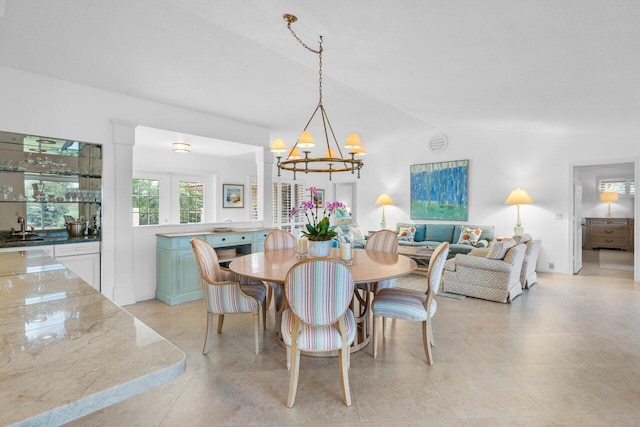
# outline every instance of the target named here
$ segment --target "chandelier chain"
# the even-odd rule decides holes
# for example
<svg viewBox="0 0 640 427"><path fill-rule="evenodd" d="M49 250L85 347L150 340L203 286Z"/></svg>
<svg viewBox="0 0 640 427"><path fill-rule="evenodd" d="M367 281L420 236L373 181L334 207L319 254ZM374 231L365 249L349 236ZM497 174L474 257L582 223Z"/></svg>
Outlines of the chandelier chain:
<svg viewBox="0 0 640 427"><path fill-rule="evenodd" d="M318 50L313 49L303 42L297 35L291 27L292 22L288 21L287 26L292 35L303 47L309 51L318 55L319 57L319 103L322 104L322 56L323 48L322 44L323 42L323 38L321 35L320 37Z"/></svg>

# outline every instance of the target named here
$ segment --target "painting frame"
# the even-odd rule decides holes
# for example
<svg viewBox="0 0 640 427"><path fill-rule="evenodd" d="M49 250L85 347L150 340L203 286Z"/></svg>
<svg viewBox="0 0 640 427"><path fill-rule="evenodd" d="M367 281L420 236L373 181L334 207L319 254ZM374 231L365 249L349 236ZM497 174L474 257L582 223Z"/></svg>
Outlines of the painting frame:
<svg viewBox="0 0 640 427"><path fill-rule="evenodd" d="M222 198L223 200L223 208L244 208L244 184L223 184Z"/></svg>
<svg viewBox="0 0 640 427"><path fill-rule="evenodd" d="M410 219L415 220L468 221L468 176L469 160L455 160L449 161L410 165Z"/></svg>
<svg viewBox="0 0 640 427"><path fill-rule="evenodd" d="M324 203L325 197L325 190L323 189L317 189L316 195L314 199L314 205L317 207L322 207Z"/></svg>

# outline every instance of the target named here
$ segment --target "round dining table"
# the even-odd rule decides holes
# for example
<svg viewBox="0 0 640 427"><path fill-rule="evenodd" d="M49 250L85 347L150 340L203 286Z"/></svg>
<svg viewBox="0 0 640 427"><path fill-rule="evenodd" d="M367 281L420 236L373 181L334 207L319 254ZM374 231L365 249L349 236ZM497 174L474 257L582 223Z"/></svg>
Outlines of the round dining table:
<svg viewBox="0 0 640 427"><path fill-rule="evenodd" d="M369 343L371 336L371 305L370 294L376 283L385 280L399 277L409 274L415 270L418 264L412 259L403 255L366 249L353 249L352 258L348 263L355 282L354 298L351 307L356 317L358 326L355 340L351 348L352 352L362 349ZM277 340L282 344L280 328L282 311L288 306L284 297L283 286L290 268L302 259L294 249L278 249L253 253L234 259L229 265L229 269L237 274L251 278L273 286L275 299L275 323ZM325 353L307 353L311 356L333 356L335 352ZM328 257L339 259L339 250L334 248Z"/></svg>

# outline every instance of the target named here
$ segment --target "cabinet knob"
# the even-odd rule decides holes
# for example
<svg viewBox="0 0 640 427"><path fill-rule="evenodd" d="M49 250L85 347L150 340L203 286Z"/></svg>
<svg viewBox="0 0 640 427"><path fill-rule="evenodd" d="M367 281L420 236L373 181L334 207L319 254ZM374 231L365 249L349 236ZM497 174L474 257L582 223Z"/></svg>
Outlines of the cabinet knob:
<svg viewBox="0 0 640 427"><path fill-rule="evenodd" d="M245 238L245 236L243 236L242 239L243 241Z"/></svg>
<svg viewBox="0 0 640 427"><path fill-rule="evenodd" d="M605 230L605 234L606 233L610 234L613 233L613 230Z"/></svg>
<svg viewBox="0 0 640 427"><path fill-rule="evenodd" d="M222 238L222 241L226 241L226 238Z"/></svg>
<svg viewBox="0 0 640 427"><path fill-rule="evenodd" d="M614 240L605 239L605 242L608 243L612 243L613 241Z"/></svg>

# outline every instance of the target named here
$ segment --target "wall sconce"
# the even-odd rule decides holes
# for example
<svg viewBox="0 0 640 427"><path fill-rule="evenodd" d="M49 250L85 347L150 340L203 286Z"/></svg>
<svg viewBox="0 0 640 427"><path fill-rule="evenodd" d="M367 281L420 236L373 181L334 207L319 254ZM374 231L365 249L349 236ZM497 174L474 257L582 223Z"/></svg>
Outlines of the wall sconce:
<svg viewBox="0 0 640 427"><path fill-rule="evenodd" d="M532 198L528 194L525 190L518 188L511 192L505 202L506 205L517 205L517 221L516 226L514 230L515 235L520 236L525 232L521 224L520 215L520 204L533 204L534 202Z"/></svg>
<svg viewBox="0 0 640 427"><path fill-rule="evenodd" d="M382 193L378 198L375 203L375 205L381 205L382 207L382 219L380 224L380 228L384 230L386 227L385 210L385 206L392 205L394 204L392 200L388 194L386 193Z"/></svg>
<svg viewBox="0 0 640 427"><path fill-rule="evenodd" d="M608 212L606 216L607 218L611 218L612 217L611 210L611 202L616 202L620 199L617 192L602 192L600 196L600 200L603 202L607 202L608 204Z"/></svg>
<svg viewBox="0 0 640 427"><path fill-rule="evenodd" d="M191 145L189 143L183 142L176 142L172 144L172 150L177 153L189 153Z"/></svg>

